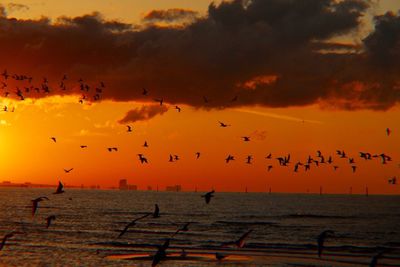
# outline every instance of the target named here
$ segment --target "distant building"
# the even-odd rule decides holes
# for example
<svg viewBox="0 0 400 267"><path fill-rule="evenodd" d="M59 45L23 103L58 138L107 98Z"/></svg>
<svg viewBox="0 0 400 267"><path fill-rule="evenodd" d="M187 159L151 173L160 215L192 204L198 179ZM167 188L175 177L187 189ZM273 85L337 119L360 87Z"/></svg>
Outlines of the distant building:
<svg viewBox="0 0 400 267"><path fill-rule="evenodd" d="M135 190L135 191L137 190L137 186L135 185L128 184L127 179L121 179L119 182L119 189L122 190Z"/></svg>
<svg viewBox="0 0 400 267"><path fill-rule="evenodd" d="M182 189L181 185L176 185L172 186L168 186L166 187L166 191L173 192L180 192Z"/></svg>

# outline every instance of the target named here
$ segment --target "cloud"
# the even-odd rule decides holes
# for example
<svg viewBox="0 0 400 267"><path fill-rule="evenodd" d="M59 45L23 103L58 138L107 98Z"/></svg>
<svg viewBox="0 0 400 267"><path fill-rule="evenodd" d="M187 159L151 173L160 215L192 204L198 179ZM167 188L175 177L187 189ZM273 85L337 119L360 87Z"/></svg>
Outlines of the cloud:
<svg viewBox="0 0 400 267"><path fill-rule="evenodd" d="M9 3L8 2L7 7L8 12L13 13L11 12L20 11L28 11L30 9L29 6L23 4L15 3Z"/></svg>
<svg viewBox="0 0 400 267"><path fill-rule="evenodd" d="M191 21L195 19L198 15L198 12L191 10L182 9L178 8L172 8L174 9L160 10L153 10L145 15L143 18L144 23L145 22L152 22L150 23L159 22L165 22L169 23L176 22Z"/></svg>
<svg viewBox="0 0 400 267"><path fill-rule="evenodd" d="M165 102L173 104L186 104L200 108L221 108L259 105L267 107L301 106L315 104L342 109L364 109L385 110L397 104L400 100L398 71L400 67L398 15L390 13L375 17L375 28L359 45L332 43L332 38L352 33L356 34L360 27L362 18L369 7L369 1L359 0L306 0L302 1L284 0L235 0L210 4L206 15L196 18L190 23L183 26L132 25L105 19L97 13L72 18L64 17L52 22L44 18L37 20L18 20L0 16L0 69L7 68L11 71L32 75L36 84L45 76L49 78L52 89L50 94L81 94L76 81L81 77L91 83L92 89L102 80L107 85L101 98L118 101L150 101L141 94L143 87L147 89L151 98L164 98ZM187 11L182 13L172 10L149 12L150 19L174 20L187 15ZM57 87L64 72L71 78L67 83L68 90L62 91ZM42 93L31 97L43 97ZM231 101L236 95L238 100Z"/></svg>
<svg viewBox="0 0 400 267"><path fill-rule="evenodd" d="M158 115L161 115L168 111L168 109L166 106L154 105L147 105L149 106L144 106L140 108L133 109L127 112L127 113L124 118L123 118L118 122L122 124L125 123L131 123L139 121L143 121L148 120Z"/></svg>

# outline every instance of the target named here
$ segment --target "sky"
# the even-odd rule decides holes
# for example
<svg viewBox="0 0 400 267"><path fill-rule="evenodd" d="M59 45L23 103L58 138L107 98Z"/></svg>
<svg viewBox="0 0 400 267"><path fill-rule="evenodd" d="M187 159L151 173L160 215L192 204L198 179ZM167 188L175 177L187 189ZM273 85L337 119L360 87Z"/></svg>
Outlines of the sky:
<svg viewBox="0 0 400 267"><path fill-rule="evenodd" d="M179 184L186 190L248 191L265 192L271 188L273 192L318 192L321 186L326 193L347 193L351 186L353 193L363 193L367 185L371 194L399 194L399 186L387 183L390 178L400 175L400 116L398 71L400 67L400 5L398 1L321 0L299 1L282 0L224 1L108 1L26 1L0 1L0 72L8 74L0 76L0 181L56 184L59 179L67 185L113 187L123 178L143 189ZM319 161L318 149L326 159L331 155L334 163L311 164L311 170L306 172L300 164L298 173L293 171L297 162L306 163L308 156ZM359 157L359 152L389 155L393 160L382 165L380 158L365 160ZM343 150L355 160L356 172L352 172L348 159L340 159L335 150ZM290 154L292 159L287 167L280 167L276 158ZM137 154L143 154L150 163L141 165ZM169 163L169 155L179 155L179 160ZM225 157L232 154L236 159L226 164ZM118 152L108 152L107 147L118 147ZM245 164L248 155L253 157L252 164ZM242 136L250 136L250 142L245 142ZM219 121L231 126L222 128ZM127 124L133 128L132 132L127 132ZM155 100L164 99L162 106ZM142 147L146 140L150 147ZM202 152L197 160L195 152ZM271 152L272 159L265 158ZM70 174L63 171L72 168Z"/></svg>

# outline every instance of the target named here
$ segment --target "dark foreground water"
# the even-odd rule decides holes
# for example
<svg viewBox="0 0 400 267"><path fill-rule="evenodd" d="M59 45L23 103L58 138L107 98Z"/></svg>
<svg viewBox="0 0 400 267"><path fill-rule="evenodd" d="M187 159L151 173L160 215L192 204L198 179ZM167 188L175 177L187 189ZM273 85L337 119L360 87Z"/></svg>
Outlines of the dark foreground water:
<svg viewBox="0 0 400 267"><path fill-rule="evenodd" d="M198 193L140 192L126 191L70 190L61 195L52 195L50 189L0 189L0 236L15 229L27 232L10 238L0 253L0 265L5 266L151 266L150 255L180 226L186 222L192 222L188 232L179 233L172 241L167 252L172 256L159 266L366 266L377 252L386 249L379 266L400 266L400 196L312 195L250 193L217 193L208 206ZM156 202L160 207L161 217L143 219L120 239L116 237L129 221L153 210ZM320 232L327 229L335 230L335 236L326 240L326 249L321 260L316 256L316 238ZM221 248L221 243L237 240L245 231L253 229L244 248ZM41 202L36 216L32 220L30 200L46 194L51 200ZM54 214L57 218L49 229L45 229L45 217ZM223 252L228 258L218 262L215 258L215 251ZM186 258L179 257L183 247L187 252Z"/></svg>

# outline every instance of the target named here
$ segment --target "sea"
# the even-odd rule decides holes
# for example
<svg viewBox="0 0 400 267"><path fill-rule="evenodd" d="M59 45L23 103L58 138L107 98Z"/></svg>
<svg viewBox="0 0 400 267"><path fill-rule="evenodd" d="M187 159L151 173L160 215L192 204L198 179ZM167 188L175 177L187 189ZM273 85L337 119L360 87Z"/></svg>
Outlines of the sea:
<svg viewBox="0 0 400 267"><path fill-rule="evenodd" d="M378 266L400 266L400 195L333 195L262 193L234 193L216 192L210 203L206 204L201 192L169 192L67 189L64 194L52 195L53 189L11 188L0 188L0 238L12 231L18 232L8 239L0 253L0 266L152 266L152 257L167 238L171 238L166 258L156 266L369 266L373 257L378 254ZM156 203L160 209L160 218L150 216L138 221L122 237L117 238L121 231L131 221L153 211ZM321 259L317 254L317 237L323 230L332 230L335 234L326 238ZM227 242L233 242L252 229L242 248L221 246ZM31 214L31 200L45 195L50 199L42 201L35 215ZM188 221L190 230L171 236ZM56 218L46 229L46 218L54 214ZM220 260L216 259L216 253L225 257Z"/></svg>

